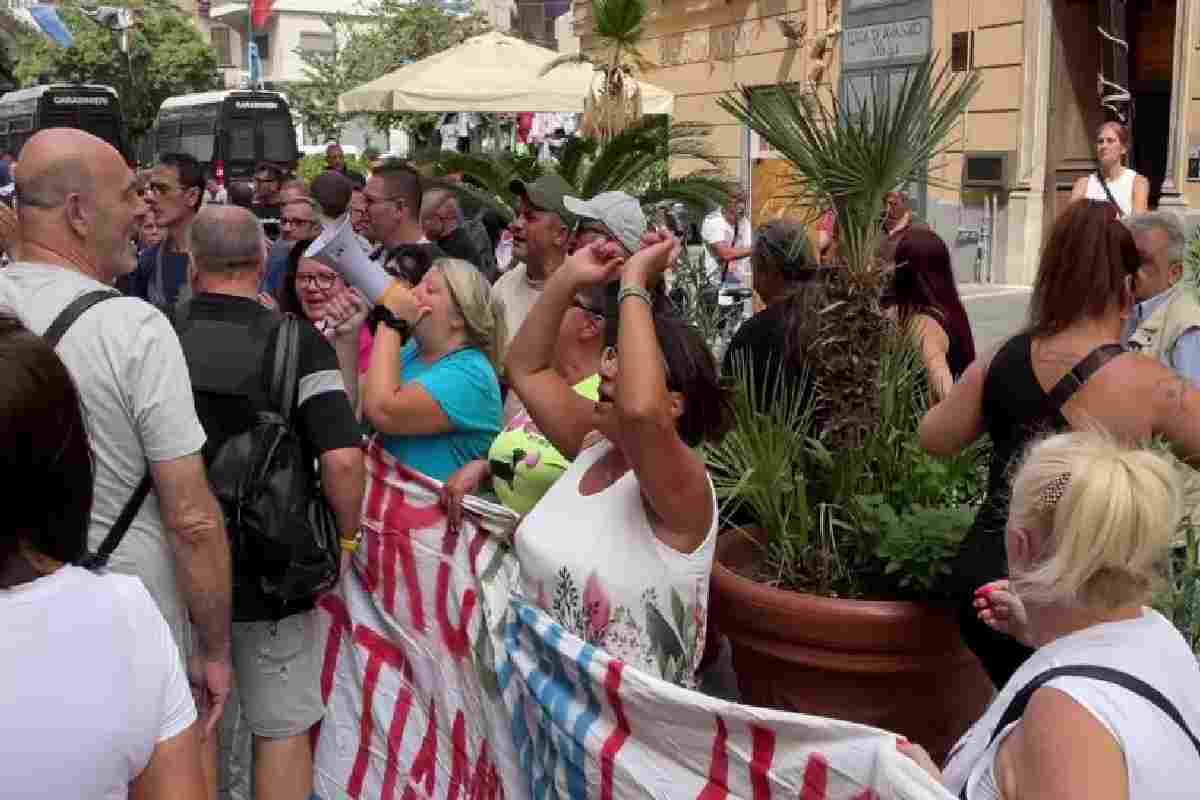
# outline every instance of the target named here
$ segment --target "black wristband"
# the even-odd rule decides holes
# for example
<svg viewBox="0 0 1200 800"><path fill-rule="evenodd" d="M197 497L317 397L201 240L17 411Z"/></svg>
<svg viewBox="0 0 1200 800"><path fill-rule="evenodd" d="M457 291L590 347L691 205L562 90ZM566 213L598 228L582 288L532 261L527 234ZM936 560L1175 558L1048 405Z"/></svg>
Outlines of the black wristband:
<svg viewBox="0 0 1200 800"><path fill-rule="evenodd" d="M368 321L371 325L372 332L374 332L377 326L381 322L388 327L399 333L402 339L407 339L410 331L410 326L407 322L400 318L385 306L381 304L377 304L369 314Z"/></svg>

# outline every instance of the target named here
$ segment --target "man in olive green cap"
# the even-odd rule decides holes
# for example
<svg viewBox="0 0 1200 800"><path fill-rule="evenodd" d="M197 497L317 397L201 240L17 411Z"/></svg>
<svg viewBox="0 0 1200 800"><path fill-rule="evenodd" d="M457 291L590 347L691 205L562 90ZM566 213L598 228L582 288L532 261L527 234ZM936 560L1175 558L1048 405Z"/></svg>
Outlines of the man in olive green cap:
<svg viewBox="0 0 1200 800"><path fill-rule="evenodd" d="M540 295L546 280L564 261L574 219L564 206L564 197L576 192L565 180L556 174L548 173L533 181L512 180L509 190L519 198L518 212L510 227L513 238L513 267L498 278L493 287L493 293L498 294L503 301L508 340L505 344L510 343ZM506 422L521 409L519 401L511 391L504 407Z"/></svg>

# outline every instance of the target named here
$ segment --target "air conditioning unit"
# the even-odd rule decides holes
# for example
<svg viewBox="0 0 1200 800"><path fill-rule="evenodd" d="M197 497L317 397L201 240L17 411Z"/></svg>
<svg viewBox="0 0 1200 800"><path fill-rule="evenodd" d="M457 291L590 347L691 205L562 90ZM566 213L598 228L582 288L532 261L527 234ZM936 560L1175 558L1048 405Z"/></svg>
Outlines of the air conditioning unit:
<svg viewBox="0 0 1200 800"><path fill-rule="evenodd" d="M1016 155L1014 151L969 151L964 153L961 183L962 189L980 189L1007 190L1014 183L1012 172L1016 163Z"/></svg>

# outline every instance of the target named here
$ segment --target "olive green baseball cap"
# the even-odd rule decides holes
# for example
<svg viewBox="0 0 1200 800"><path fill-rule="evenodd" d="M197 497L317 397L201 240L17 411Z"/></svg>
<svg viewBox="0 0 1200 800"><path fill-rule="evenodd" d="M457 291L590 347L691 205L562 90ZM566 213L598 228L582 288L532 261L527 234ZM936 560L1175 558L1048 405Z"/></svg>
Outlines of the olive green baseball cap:
<svg viewBox="0 0 1200 800"><path fill-rule="evenodd" d="M575 218L564 204L564 197L575 194L576 190L559 175L552 173L548 173L532 181L528 182L518 179L512 180L509 186L510 191L517 196L526 198L531 204L539 209L552 212L559 215L564 224L569 226L574 224Z"/></svg>

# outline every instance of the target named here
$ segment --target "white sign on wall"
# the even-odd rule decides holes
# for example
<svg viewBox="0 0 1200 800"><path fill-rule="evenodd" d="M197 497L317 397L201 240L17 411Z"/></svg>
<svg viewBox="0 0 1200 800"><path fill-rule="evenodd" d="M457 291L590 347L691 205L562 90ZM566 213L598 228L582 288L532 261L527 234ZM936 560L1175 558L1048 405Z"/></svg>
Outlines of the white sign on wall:
<svg viewBox="0 0 1200 800"><path fill-rule="evenodd" d="M930 50L931 22L928 16L904 21L870 25L847 29L842 35L843 63L846 68L869 62L910 58L918 58L927 54Z"/></svg>

